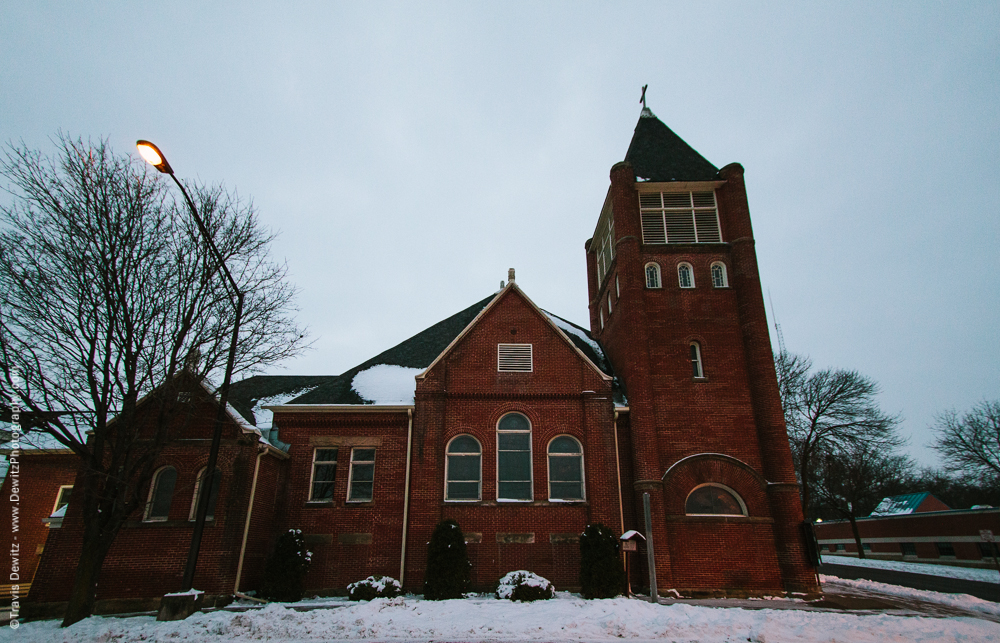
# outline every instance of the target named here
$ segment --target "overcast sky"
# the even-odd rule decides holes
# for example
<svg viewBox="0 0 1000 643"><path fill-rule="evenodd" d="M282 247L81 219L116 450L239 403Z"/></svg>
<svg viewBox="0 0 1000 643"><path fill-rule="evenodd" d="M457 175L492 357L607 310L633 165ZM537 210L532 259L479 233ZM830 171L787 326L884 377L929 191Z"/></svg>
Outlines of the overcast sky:
<svg viewBox="0 0 1000 643"><path fill-rule="evenodd" d="M1000 276L996 247L1000 231L1000 3L554 3L85 3L6 1L0 7L0 138L51 152L54 133L106 138L121 153L134 153L134 140L144 137L160 145L180 178L223 183L254 200L265 224L280 232L273 254L287 261L316 348L275 373L336 375L495 291L512 266L523 289L539 306L582 325L588 324L584 243L593 233L613 164L623 159L638 117L640 86L649 83L648 104L657 116L719 168L736 160L744 165L765 298L770 294L788 349L810 355L817 366L856 369L881 382L883 408L903 415L911 452L924 464L935 464L928 427L940 411L1000 397Z"/></svg>

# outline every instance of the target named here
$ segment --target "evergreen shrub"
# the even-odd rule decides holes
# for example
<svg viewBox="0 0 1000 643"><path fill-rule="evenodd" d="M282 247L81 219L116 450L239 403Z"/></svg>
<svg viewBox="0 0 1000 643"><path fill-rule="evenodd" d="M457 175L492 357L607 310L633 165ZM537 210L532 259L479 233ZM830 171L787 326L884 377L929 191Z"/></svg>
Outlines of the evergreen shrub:
<svg viewBox="0 0 1000 643"><path fill-rule="evenodd" d="M274 550L265 565L264 574L258 594L267 600L285 602L293 602L301 600L303 592L302 586L304 578L311 562L312 552L308 551L305 545L301 530L291 529L279 537Z"/></svg>
<svg viewBox="0 0 1000 643"><path fill-rule="evenodd" d="M554 587L551 582L540 576L525 570L519 570L508 573L499 580L495 594L498 599L507 599L514 601L530 602L530 601L550 599L554 597L555 593Z"/></svg>
<svg viewBox="0 0 1000 643"><path fill-rule="evenodd" d="M431 600L441 600L461 598L469 588L471 564L468 560L464 535L456 520L448 519L439 523L433 531L428 548L427 565L424 586L424 598Z"/></svg>
<svg viewBox="0 0 1000 643"><path fill-rule="evenodd" d="M393 598L402 594L400 583L395 579L391 577L379 575L373 575L361 581L348 585L348 595L350 600L355 601L359 601L363 600L368 601L378 598Z"/></svg>
<svg viewBox="0 0 1000 643"><path fill-rule="evenodd" d="M582 596L587 599L604 598L612 598L621 594L625 584L625 578L621 560L618 553L620 545L618 538L613 530L600 523L587 526L580 539L581 562L580 579Z"/></svg>

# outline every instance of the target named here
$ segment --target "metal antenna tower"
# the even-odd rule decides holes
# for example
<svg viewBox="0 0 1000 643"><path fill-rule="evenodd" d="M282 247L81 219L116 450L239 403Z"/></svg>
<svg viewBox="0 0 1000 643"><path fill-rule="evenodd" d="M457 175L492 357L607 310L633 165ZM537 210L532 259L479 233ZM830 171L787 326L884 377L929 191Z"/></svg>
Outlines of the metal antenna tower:
<svg viewBox="0 0 1000 643"><path fill-rule="evenodd" d="M776 314L774 309L773 302L771 297L770 290L768 290L768 297L770 305L772 309L772 317L773 319L779 346L779 354L784 355L786 352L784 340L780 325L777 320Z"/></svg>

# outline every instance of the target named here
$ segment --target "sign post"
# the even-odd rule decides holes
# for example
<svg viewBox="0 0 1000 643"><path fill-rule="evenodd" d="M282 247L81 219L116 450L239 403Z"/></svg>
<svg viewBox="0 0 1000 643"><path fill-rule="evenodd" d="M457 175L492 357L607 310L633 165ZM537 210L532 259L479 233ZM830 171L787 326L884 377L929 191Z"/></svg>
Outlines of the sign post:
<svg viewBox="0 0 1000 643"><path fill-rule="evenodd" d="M622 551L624 556L624 560L626 581L626 597L631 598L631 588L629 570L629 552L637 552L637 539L641 539L645 540L641 534L634 530L629 530L620 537Z"/></svg>

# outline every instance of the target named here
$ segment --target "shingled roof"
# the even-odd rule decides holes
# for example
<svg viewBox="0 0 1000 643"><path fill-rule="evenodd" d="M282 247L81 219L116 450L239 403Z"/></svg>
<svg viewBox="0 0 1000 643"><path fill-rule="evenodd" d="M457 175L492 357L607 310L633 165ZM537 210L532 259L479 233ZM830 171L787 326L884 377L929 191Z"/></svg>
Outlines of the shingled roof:
<svg viewBox="0 0 1000 643"><path fill-rule="evenodd" d="M718 179L718 169L708 161L663 123L647 108L643 109L624 160L632 165L638 179L657 182L686 181L709 181Z"/></svg>
<svg viewBox="0 0 1000 643"><path fill-rule="evenodd" d="M230 390L230 403L248 421L257 425L262 406L284 404L371 404L371 400L363 399L353 387L355 376L375 366L395 366L414 369L426 369L476 317L495 298L493 294L343 373L335 376L254 376L233 384ZM590 360L604 373L613 376L610 365L600 346L585 329L545 311L549 317ZM616 385L616 399L621 404L625 397Z"/></svg>

